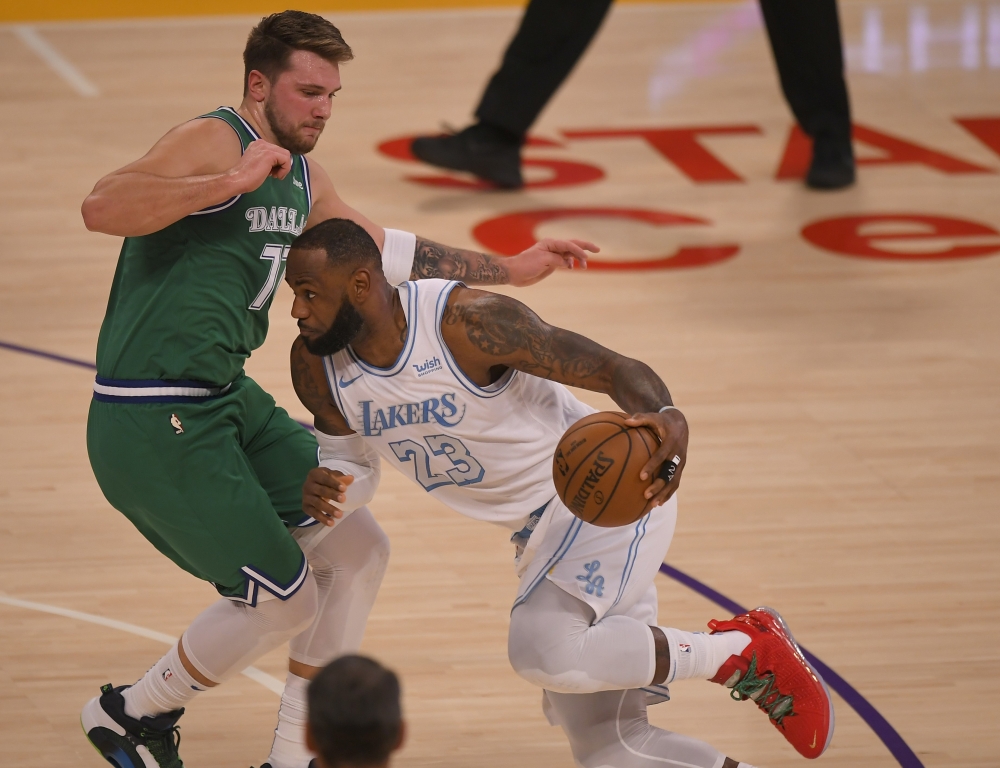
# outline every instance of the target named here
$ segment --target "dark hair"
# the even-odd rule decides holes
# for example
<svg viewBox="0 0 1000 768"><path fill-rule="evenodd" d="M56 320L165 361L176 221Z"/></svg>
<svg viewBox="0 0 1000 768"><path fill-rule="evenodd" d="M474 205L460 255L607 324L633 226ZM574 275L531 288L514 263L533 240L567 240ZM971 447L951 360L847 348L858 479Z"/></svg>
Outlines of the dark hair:
<svg viewBox="0 0 1000 768"><path fill-rule="evenodd" d="M260 71L272 82L288 68L289 57L293 51L300 50L310 51L333 63L341 63L353 59L353 53L336 27L320 15L294 10L286 10L263 18L250 32L243 55L245 68L244 81L244 96L248 88L248 76L252 70Z"/></svg>
<svg viewBox="0 0 1000 768"><path fill-rule="evenodd" d="M308 688L308 720L315 744L322 759L331 768L346 766L361 768L384 765L398 744L402 728L399 680L395 674L370 658L358 655L345 655L328 664L312 681Z"/></svg>
<svg viewBox="0 0 1000 768"><path fill-rule="evenodd" d="M350 219L331 218L326 220L306 231L294 240L290 247L299 250L321 250L325 252L329 263L333 266L366 267L376 268L381 272L381 254L376 243L365 229Z"/></svg>

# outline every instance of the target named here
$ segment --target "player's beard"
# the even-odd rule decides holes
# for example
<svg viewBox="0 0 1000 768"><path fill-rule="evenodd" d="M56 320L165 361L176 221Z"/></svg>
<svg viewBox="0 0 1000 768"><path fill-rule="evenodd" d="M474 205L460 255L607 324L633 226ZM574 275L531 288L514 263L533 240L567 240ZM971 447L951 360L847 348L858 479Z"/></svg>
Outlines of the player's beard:
<svg viewBox="0 0 1000 768"><path fill-rule="evenodd" d="M320 336L311 340L303 336L306 348L311 354L322 357L334 354L342 350L356 338L364 326L364 320L356 308L349 302L345 295L343 303L330 328Z"/></svg>
<svg viewBox="0 0 1000 768"><path fill-rule="evenodd" d="M315 146L322 131L323 125L316 126L320 133L313 139L309 139L298 136L295 132L293 126L283 123L277 112L272 107L269 101L264 103L264 115L278 145L284 148L293 154L304 155L311 151Z"/></svg>

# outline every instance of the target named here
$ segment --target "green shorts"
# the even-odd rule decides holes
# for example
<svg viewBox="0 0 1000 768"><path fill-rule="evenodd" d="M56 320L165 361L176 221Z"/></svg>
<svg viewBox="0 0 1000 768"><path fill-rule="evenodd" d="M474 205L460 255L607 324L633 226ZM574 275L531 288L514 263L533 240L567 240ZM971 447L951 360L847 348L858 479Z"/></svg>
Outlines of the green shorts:
<svg viewBox="0 0 1000 768"><path fill-rule="evenodd" d="M206 399L165 402L102 402L96 395L89 412L87 443L92 468L105 497L161 552L191 574L212 583L223 596L255 605L262 589L285 600L301 587L306 575L306 559L288 529L317 523L302 512L302 486L309 470L317 466L317 441L249 377L242 376L222 395Z"/></svg>

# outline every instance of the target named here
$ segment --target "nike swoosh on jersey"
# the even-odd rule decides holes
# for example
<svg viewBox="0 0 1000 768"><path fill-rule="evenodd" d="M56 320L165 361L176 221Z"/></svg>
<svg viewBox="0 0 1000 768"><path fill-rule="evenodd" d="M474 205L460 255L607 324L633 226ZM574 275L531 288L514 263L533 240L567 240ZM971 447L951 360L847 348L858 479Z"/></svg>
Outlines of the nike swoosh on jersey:
<svg viewBox="0 0 1000 768"><path fill-rule="evenodd" d="M343 376L340 377L339 382L339 388L345 388L349 386L360 378L364 374L359 374L359 375L347 381L344 380Z"/></svg>

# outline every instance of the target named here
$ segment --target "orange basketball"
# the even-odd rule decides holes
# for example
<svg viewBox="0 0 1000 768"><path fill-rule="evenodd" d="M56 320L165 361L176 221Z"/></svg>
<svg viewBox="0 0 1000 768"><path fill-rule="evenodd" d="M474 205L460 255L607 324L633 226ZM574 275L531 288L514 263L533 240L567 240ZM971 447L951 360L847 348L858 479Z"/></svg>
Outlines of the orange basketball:
<svg viewBox="0 0 1000 768"><path fill-rule="evenodd" d="M588 523L603 527L617 527L633 523L641 517L648 501L643 495L651 480L641 481L639 472L659 446L659 441L653 432L645 427L630 427L625 424L626 414L614 412L599 412L583 418L571 426L559 441L553 460L553 475L558 495L573 514Z"/></svg>

